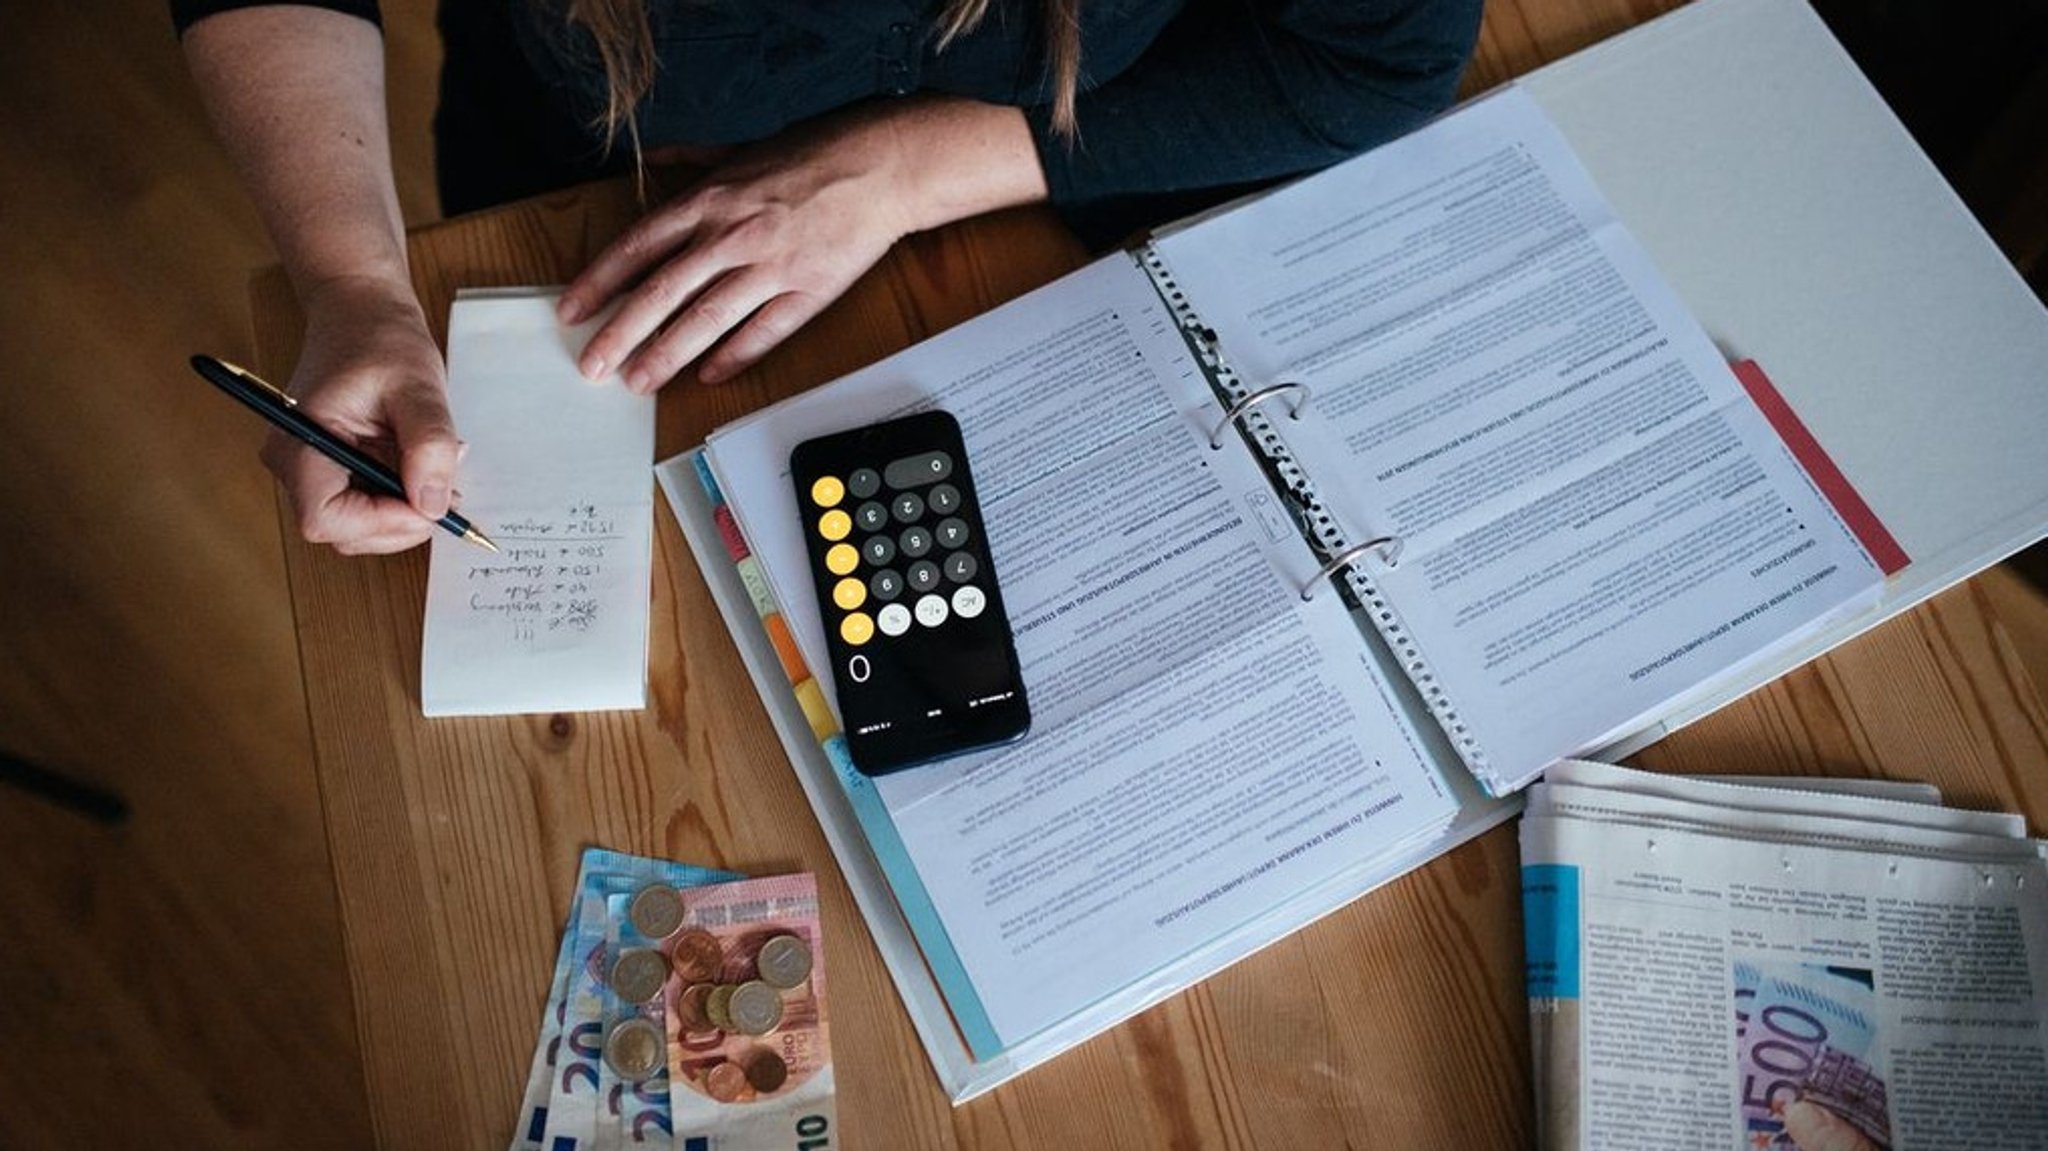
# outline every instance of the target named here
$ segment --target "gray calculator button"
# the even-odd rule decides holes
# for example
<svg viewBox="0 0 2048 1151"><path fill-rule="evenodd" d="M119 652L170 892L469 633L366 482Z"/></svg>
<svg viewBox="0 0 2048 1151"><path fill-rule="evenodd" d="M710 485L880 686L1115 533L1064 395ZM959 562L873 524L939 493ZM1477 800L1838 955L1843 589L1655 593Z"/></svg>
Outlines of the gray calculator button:
<svg viewBox="0 0 2048 1151"><path fill-rule="evenodd" d="M940 583L940 569L937 565L927 560L921 560L909 566L907 578L908 584L911 589L918 592L929 592Z"/></svg>
<svg viewBox="0 0 2048 1151"><path fill-rule="evenodd" d="M894 461L886 465L883 471L885 480L891 488L904 489L935 483L951 476L954 463L946 452L927 452Z"/></svg>
<svg viewBox="0 0 2048 1151"><path fill-rule="evenodd" d="M965 552L956 552L946 557L944 564L945 575L954 582L964 584L974 577L978 571L978 565L973 555Z"/></svg>
<svg viewBox="0 0 2048 1151"><path fill-rule="evenodd" d="M933 488L927 498L929 505L934 512L943 515L948 515L957 510L961 503L961 493L952 485L942 483Z"/></svg>
<svg viewBox="0 0 2048 1151"><path fill-rule="evenodd" d="M896 542L887 535L876 535L868 538L862 543L862 556L871 566L880 567L887 564L896 556Z"/></svg>
<svg viewBox="0 0 2048 1151"><path fill-rule="evenodd" d="M887 636L899 636L908 631L912 620L911 612L900 603L891 603L882 607L877 613L877 626Z"/></svg>
<svg viewBox="0 0 2048 1151"><path fill-rule="evenodd" d="M928 627L937 627L945 621L949 613L947 601L938 595L926 595L917 601L915 608L915 615L918 622Z"/></svg>
<svg viewBox="0 0 2048 1151"><path fill-rule="evenodd" d="M857 498L866 499L873 496L881 487L881 476L874 468L860 468L851 473L847 481L847 487L850 493Z"/></svg>
<svg viewBox="0 0 2048 1151"><path fill-rule="evenodd" d="M893 570L885 569L874 574L869 580L869 589L878 601L892 601L902 594L905 583L901 574Z"/></svg>
<svg viewBox="0 0 2048 1151"><path fill-rule="evenodd" d="M914 492L903 492L894 497L891 506L891 512L899 522L908 523L915 521L923 514L925 507L923 499Z"/></svg>
<svg viewBox="0 0 2048 1151"><path fill-rule="evenodd" d="M965 545L971 534L965 522L957 517L948 517L937 524L935 530L936 539L940 545L950 550L957 549Z"/></svg>
<svg viewBox="0 0 2048 1151"><path fill-rule="evenodd" d="M855 523L864 531L872 532L881 530L888 522L888 509L880 502L868 501L860 506L854 513Z"/></svg>
<svg viewBox="0 0 2048 1151"><path fill-rule="evenodd" d="M924 527L915 525L903 530L899 538L900 545L904 554L913 559L922 557L930 551L932 546L932 533Z"/></svg>

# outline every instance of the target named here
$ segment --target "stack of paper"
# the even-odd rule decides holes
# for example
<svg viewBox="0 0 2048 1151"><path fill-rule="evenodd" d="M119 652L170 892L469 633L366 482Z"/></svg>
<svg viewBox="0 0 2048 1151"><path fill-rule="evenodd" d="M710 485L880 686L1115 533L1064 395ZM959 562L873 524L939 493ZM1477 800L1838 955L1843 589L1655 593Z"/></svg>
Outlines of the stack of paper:
<svg viewBox="0 0 2048 1151"><path fill-rule="evenodd" d="M448 351L450 412L469 447L457 478L462 512L502 549L496 555L439 532L433 539L422 662L422 707L427 717L640 708L644 706L651 575L652 493L648 473L653 451L655 401L627 391L614 379L591 384L579 375L574 359L593 325L565 329L555 321L553 289L463 291L451 313Z"/></svg>
<svg viewBox="0 0 2048 1151"><path fill-rule="evenodd" d="M1590 763L1566 762L1530 790L1522 834L1528 982L1543 1145L1550 1148L1719 1146L1840 1151L1959 1147L2036 1148L2048 1143L2048 844L2026 838L2021 817L1947 809L1915 785L1792 780L1737 782L1664 777Z"/></svg>

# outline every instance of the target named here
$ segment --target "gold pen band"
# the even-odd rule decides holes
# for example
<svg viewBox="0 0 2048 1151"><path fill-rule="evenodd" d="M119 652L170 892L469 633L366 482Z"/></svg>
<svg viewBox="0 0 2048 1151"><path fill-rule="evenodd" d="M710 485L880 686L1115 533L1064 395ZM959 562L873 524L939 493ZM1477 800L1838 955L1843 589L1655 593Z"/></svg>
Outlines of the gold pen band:
<svg viewBox="0 0 2048 1151"><path fill-rule="evenodd" d="M229 361L214 356L215 361L231 373L269 393L288 406L294 407L298 406L298 402L286 392L251 372Z"/></svg>

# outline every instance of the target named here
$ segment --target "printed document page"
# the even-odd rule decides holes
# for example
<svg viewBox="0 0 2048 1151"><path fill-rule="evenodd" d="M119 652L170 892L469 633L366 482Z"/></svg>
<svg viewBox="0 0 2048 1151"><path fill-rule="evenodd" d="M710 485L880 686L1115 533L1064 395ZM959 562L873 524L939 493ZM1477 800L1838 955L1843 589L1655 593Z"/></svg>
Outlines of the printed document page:
<svg viewBox="0 0 2048 1151"><path fill-rule="evenodd" d="M889 360L715 433L708 448L722 489L765 568L806 661L824 683L831 679L787 466L790 449L804 439L938 405L955 414L963 429L1033 711L1032 731L1020 744L884 777L875 783L996 1033L1007 1046L1105 998L1293 895L1397 850L1447 822L1456 803L1370 664L1364 640L1336 595L1304 602L1298 593L1317 566L1245 447L1210 450L1206 431L1219 416L1211 391L1146 275L1121 253Z"/></svg>
<svg viewBox="0 0 2048 1151"><path fill-rule="evenodd" d="M1723 359L1618 222L1555 129L1526 95L1510 88L1364 157L1157 241L1165 260L1249 386L1293 379L1313 390L1302 419L1275 421L1325 499L1357 540L1388 534L1403 542L1395 563L1364 562L1486 760L1478 769L1497 789L1517 786L1557 758L1604 744L1653 720L1670 702L1877 592L1880 576L1740 387Z"/></svg>
<svg viewBox="0 0 2048 1151"><path fill-rule="evenodd" d="M428 717L638 708L644 706L651 581L652 486L649 474L654 443L655 399L629 393L614 379L592 384L579 376L573 359L595 324L563 329L555 320L553 290L464 292L450 313L448 399L457 428L469 446L457 476L461 512L502 550L495 554L439 531L433 537L422 658L422 704Z"/></svg>

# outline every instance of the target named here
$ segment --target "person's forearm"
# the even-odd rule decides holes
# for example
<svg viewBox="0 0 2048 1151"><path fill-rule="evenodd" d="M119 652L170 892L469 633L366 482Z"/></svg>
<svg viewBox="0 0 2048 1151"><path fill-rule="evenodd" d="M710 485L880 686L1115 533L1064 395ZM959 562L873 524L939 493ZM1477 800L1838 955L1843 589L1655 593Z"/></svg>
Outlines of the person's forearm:
<svg viewBox="0 0 2048 1151"><path fill-rule="evenodd" d="M899 155L908 158L904 168L907 197L903 222L905 232L925 230L985 212L1045 200L1049 192L1027 119L1019 109L953 97L930 96L879 105L870 129L887 133Z"/></svg>
<svg viewBox="0 0 2048 1151"><path fill-rule="evenodd" d="M383 45L380 31L366 20L326 10L282 5L229 11L203 19L185 33L183 49L217 131L256 202L277 250L302 300L336 287L374 287L411 299L403 230L393 182L385 116Z"/></svg>

